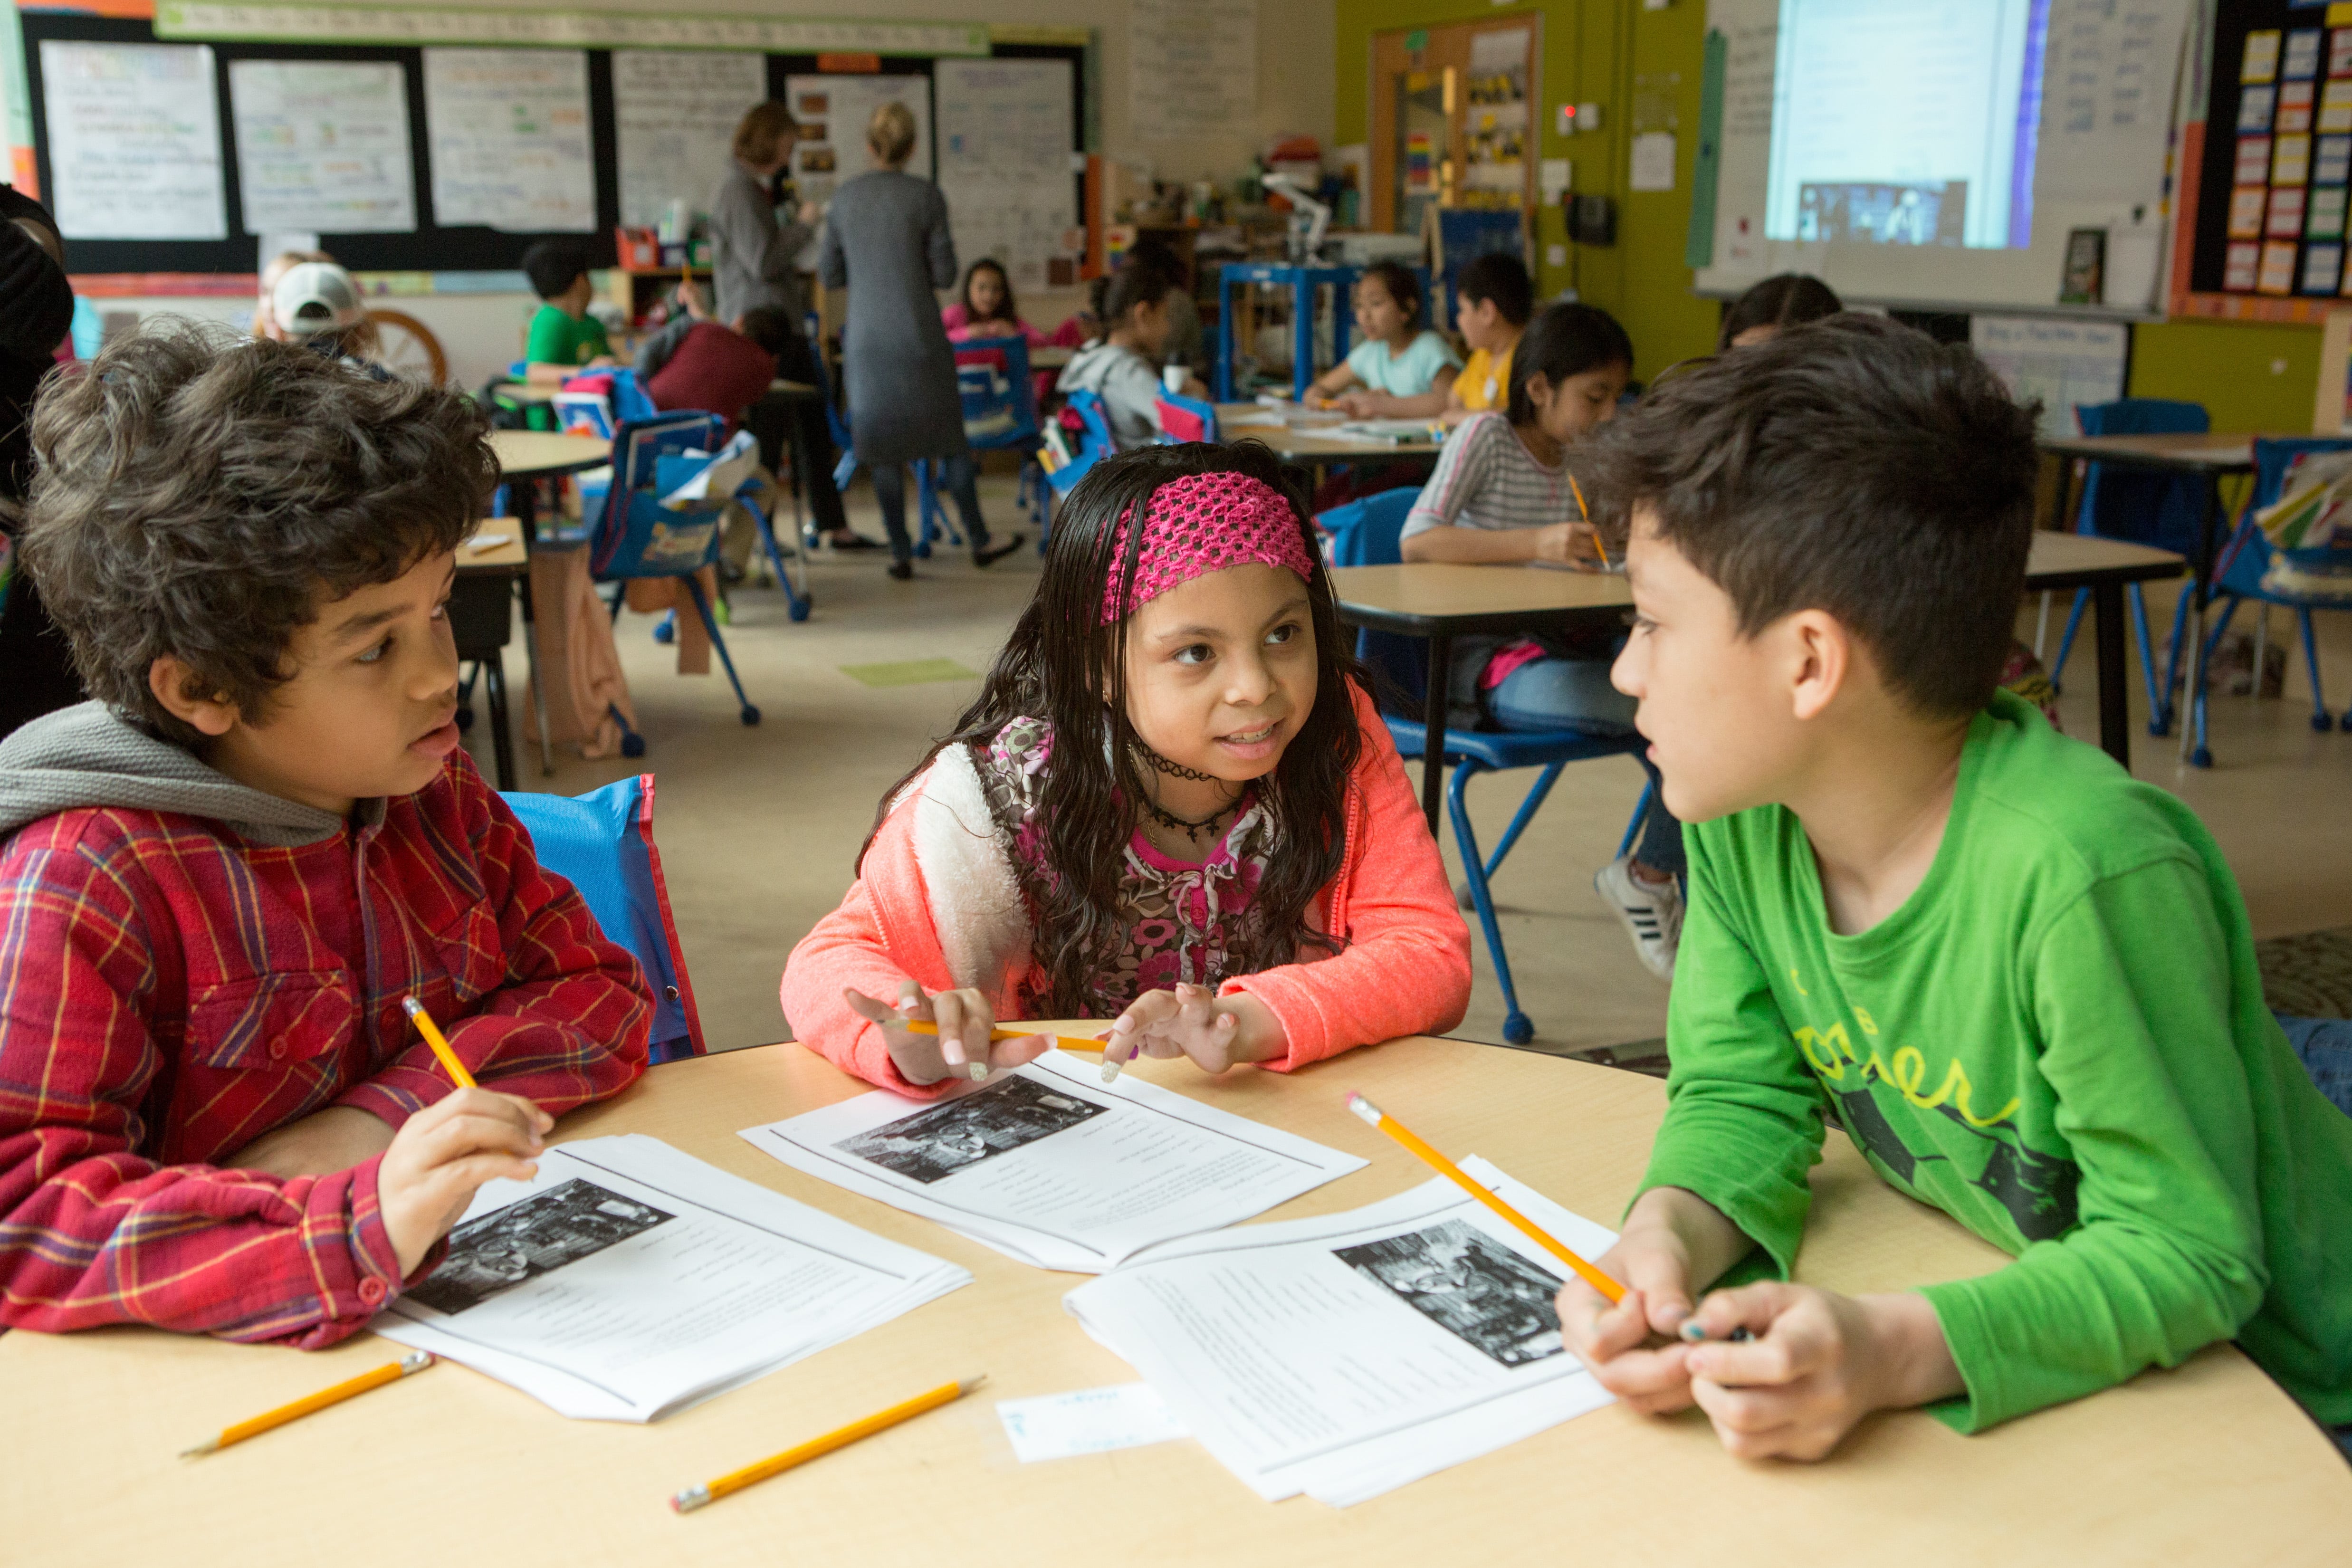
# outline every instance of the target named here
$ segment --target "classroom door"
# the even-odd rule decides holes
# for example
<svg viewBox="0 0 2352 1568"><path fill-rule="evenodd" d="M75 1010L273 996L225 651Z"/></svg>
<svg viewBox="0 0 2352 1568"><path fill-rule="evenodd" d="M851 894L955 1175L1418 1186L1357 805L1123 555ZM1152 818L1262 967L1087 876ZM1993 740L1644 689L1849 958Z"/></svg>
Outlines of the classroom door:
<svg viewBox="0 0 2352 1568"><path fill-rule="evenodd" d="M1430 205L1530 211L1536 204L1536 149L1541 101L1538 76L1541 18L1521 16L1502 20L1381 32L1372 39L1370 229L1388 232L1417 232Z"/></svg>

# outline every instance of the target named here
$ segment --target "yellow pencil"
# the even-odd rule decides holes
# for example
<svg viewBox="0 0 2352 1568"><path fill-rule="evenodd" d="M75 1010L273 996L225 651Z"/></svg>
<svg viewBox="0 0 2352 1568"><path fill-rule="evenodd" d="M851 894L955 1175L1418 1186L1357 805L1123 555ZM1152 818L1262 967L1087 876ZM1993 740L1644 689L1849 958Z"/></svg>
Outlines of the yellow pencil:
<svg viewBox="0 0 2352 1568"><path fill-rule="evenodd" d="M889 1408L707 1483L691 1486L673 1495L670 1500L673 1510L681 1514L705 1506L712 1501L953 1401L979 1386L986 1378L984 1373L944 1384Z"/></svg>
<svg viewBox="0 0 2352 1568"><path fill-rule="evenodd" d="M1102 1055L1107 1049L1107 1042L1102 1038L1046 1035L1059 1049ZM1033 1037L1042 1031L1016 1025L992 1027L991 1036L992 1043ZM905 1026L913 1033L936 1036L939 1028L932 1023L908 1020ZM985 1076L985 1064L972 1063L971 1067L982 1069L971 1075L976 1078Z"/></svg>
<svg viewBox="0 0 2352 1568"><path fill-rule="evenodd" d="M445 1068L459 1088L478 1088L476 1081L429 1016L413 995L402 998L404 1008Z"/></svg>
<svg viewBox="0 0 2352 1568"><path fill-rule="evenodd" d="M1613 1304L1622 1298L1624 1288L1466 1174L1444 1156L1359 1094L1349 1093L1347 1105L1361 1120L1386 1133L1567 1265Z"/></svg>
<svg viewBox="0 0 2352 1568"><path fill-rule="evenodd" d="M386 1363L369 1372L227 1428L199 1445L181 1452L183 1458L212 1453L431 1366L436 1359L430 1352L415 1352L397 1363Z"/></svg>

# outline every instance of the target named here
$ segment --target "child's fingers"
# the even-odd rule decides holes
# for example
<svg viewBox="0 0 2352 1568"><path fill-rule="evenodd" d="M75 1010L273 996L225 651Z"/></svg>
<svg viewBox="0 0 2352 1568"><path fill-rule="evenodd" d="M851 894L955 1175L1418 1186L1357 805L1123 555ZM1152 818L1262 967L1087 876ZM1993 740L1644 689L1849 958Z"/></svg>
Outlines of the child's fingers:
<svg viewBox="0 0 2352 1568"><path fill-rule="evenodd" d="M1133 1060L1147 1044L1150 1030L1174 1017L1178 1005L1172 993L1158 989L1137 998L1113 1023L1105 1039L1104 1075L1106 1082L1115 1078L1118 1069Z"/></svg>
<svg viewBox="0 0 2352 1568"><path fill-rule="evenodd" d="M845 988L843 994L844 1002L854 1012L869 1022L886 1027L905 1021L905 1015L885 1003L852 989Z"/></svg>
<svg viewBox="0 0 2352 1568"><path fill-rule="evenodd" d="M1622 1302L1612 1305L1579 1279L1564 1285L1556 1300L1565 1343L1589 1363L1609 1360L1643 1344L1649 1336L1641 1293L1630 1289Z"/></svg>
<svg viewBox="0 0 2352 1568"><path fill-rule="evenodd" d="M998 1068L1009 1068L1024 1065L1037 1058L1054 1047L1055 1041L1049 1036L1036 1035L1006 1041L994 1042L990 1048L992 1064Z"/></svg>

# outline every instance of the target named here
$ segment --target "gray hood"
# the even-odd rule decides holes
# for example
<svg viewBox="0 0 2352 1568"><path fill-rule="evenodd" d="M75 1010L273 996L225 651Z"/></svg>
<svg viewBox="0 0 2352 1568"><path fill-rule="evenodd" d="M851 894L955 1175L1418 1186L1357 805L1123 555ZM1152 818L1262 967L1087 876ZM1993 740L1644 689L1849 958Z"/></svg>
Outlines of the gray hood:
<svg viewBox="0 0 2352 1568"><path fill-rule="evenodd" d="M244 839L287 848L315 843L341 833L345 819L325 811L264 793L226 777L179 746L152 737L126 722L100 701L91 700L46 715L0 741L0 837L46 816L76 808L119 807L178 813L216 820Z"/></svg>

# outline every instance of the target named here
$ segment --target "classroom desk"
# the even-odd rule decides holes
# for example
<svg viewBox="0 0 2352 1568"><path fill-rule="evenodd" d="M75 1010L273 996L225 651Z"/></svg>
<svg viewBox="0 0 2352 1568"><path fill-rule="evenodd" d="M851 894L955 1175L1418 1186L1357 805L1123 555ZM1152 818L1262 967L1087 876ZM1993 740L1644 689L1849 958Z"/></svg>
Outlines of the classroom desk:
<svg viewBox="0 0 2352 1568"><path fill-rule="evenodd" d="M478 663L492 735L494 771L499 790L509 793L515 788L515 766L502 655L509 639L515 584L528 582L529 556L519 526L509 519L487 519L474 538L459 545L454 587L447 612L459 660Z"/></svg>
<svg viewBox="0 0 2352 1568"><path fill-rule="evenodd" d="M494 430L488 437L500 465L502 480L523 481L583 471L608 464L611 457L610 443L595 437L548 432ZM543 778L554 773L543 682L539 678L539 647L532 595L527 572L520 585L526 650L531 674L532 699L539 736ZM536 486L530 482L511 483L509 492L512 513L520 527L526 550L536 544Z"/></svg>
<svg viewBox="0 0 2352 1568"><path fill-rule="evenodd" d="M2205 628L2222 511L2221 489L2224 479L2254 472L2253 434L2194 434L2099 437L2050 437L2040 439L2041 450L2062 458L2055 516L2064 523L2072 518L2071 497L2077 460L2096 461L2117 468L2179 473L2203 479L2206 492L2195 551L2189 558L2193 571L2189 669L2191 720L2181 728L2180 758L2199 767L2211 766L2211 755L2203 729L2204 706L2196 696L2203 691ZM2151 734L2168 734L2173 717L2171 690L2165 687L2158 711L2150 717Z"/></svg>
<svg viewBox="0 0 2352 1568"><path fill-rule="evenodd" d="M1733 1460L1696 1415L1662 1422L1609 1407L1342 1512L1302 1498L1266 1505L1191 1441L1023 1466L1013 1459L992 1402L1133 1381L1133 1370L1087 1337L1059 1303L1084 1278L1028 1268L918 1218L791 1171L737 1137L736 1131L843 1099L865 1088L799 1047L784 1045L661 1066L618 1100L565 1119L556 1139L634 1131L973 1272L971 1286L764 1379L647 1426L567 1420L489 1378L447 1364L198 1461L173 1456L221 1426L385 1362L399 1349L370 1336L309 1356L134 1329L0 1336L0 1381L16 1415L0 1436L0 1504L10 1562L360 1568L423 1563L564 1564L566 1568L931 1563L994 1566L1209 1563L1229 1568L1488 1563L2339 1563L2352 1532L2352 1479L2336 1447L2265 1375L2226 1343L2112 1391L1964 1439L1916 1412L1873 1418L1830 1463L1798 1468ZM1453 1156L1480 1153L1580 1214L1613 1221L1635 1187L1664 1106L1662 1083L1621 1070L1468 1043L1423 1039L1370 1047L1291 1076L1242 1070L1215 1087L1183 1062L1139 1063L1145 1078L1370 1159L1370 1166L1273 1211L1281 1219L1361 1206L1425 1181L1430 1173L1343 1108L1357 1087ZM2003 1255L1877 1180L1842 1134L1830 1134L1800 1277L1853 1293L1970 1276L2000 1267ZM971 1398L682 1518L666 1507L668 1495L952 1377L985 1371L990 1383Z"/></svg>
<svg viewBox="0 0 2352 1568"><path fill-rule="evenodd" d="M1446 668L1454 636L1481 634L1509 636L1615 624L1633 605L1622 574L1484 565L1422 563L1332 569L1330 573L1343 623L1429 640L1432 675ZM2126 583L2169 578L2182 571L2181 557L2149 547L2072 534L2035 532L2026 583L2028 591L2091 587L2094 594L2099 685L2100 745L2128 769L2129 747L2122 589ZM1446 718L1446 685L1443 679L1430 679L1423 710L1428 737L1422 776L1424 811L1433 833L1437 826Z"/></svg>
<svg viewBox="0 0 2352 1568"><path fill-rule="evenodd" d="M1327 432L1342 420L1337 415L1323 422L1321 426L1234 422L1244 416L1266 413L1266 405L1252 403L1217 404L1220 435L1224 440L1256 439L1270 447L1283 460L1310 467L1318 488L1329 467L1354 462L1375 462L1411 458L1433 457L1443 448L1441 440L1382 443L1351 440Z"/></svg>
<svg viewBox="0 0 2352 1568"><path fill-rule="evenodd" d="M1058 370L1066 366L1074 356L1075 351L1069 347L1047 345L1030 348L1028 354L1030 366L1034 370Z"/></svg>

